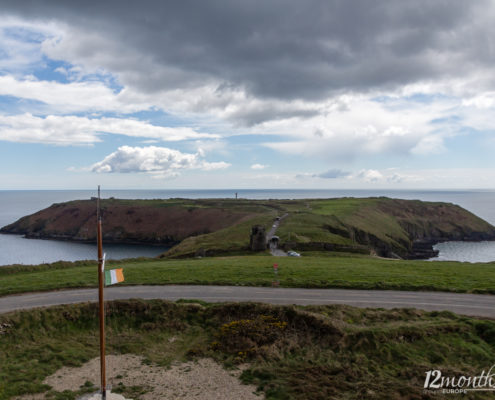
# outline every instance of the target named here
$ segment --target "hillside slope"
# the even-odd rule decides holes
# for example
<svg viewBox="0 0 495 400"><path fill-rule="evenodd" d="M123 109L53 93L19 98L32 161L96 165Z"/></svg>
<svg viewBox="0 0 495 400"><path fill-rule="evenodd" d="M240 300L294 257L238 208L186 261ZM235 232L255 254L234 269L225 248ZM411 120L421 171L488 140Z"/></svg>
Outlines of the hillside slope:
<svg viewBox="0 0 495 400"><path fill-rule="evenodd" d="M425 202L417 200L404 200L381 197L364 199L348 198L329 200L314 200L306 202L306 208L290 215L281 226L278 234L284 243L302 250L331 250L335 247L362 246L372 249L378 256L410 258L428 258L436 255L431 246L439 242L451 240L472 241L491 240L495 239L495 228L485 221L455 204L436 202Z"/></svg>
<svg viewBox="0 0 495 400"><path fill-rule="evenodd" d="M232 206L221 201L204 203L200 200L127 200L110 199L101 201L101 209L103 224L103 242L128 243L175 244L190 236L210 233L252 218L266 210L246 205ZM29 238L36 238L92 242L96 242L96 199L80 200L54 204L45 209L20 219L14 223L3 227L0 232L5 233L22 234Z"/></svg>
<svg viewBox="0 0 495 400"><path fill-rule="evenodd" d="M288 214L281 222L277 233L282 247L303 250L347 251L376 254L383 257L418 258L428 258L434 255L432 244L449 240L495 240L495 227L460 207L449 203L425 202L413 200L381 198L351 198L296 200L241 200L219 199L122 200L112 199L102 201L104 241L123 243L150 243L174 245L165 256L172 257L187 257L197 255L214 255L248 251L251 226L258 224L269 228L277 216ZM96 235L95 211L96 205L94 200L82 200L57 204L26 217L1 229L2 233L23 234L30 238L40 238L94 242Z"/></svg>

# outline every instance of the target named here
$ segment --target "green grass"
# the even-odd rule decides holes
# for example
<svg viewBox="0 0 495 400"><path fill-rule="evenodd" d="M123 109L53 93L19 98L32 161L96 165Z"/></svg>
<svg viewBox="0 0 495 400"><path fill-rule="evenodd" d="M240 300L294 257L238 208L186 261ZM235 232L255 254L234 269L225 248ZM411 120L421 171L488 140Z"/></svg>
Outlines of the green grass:
<svg viewBox="0 0 495 400"><path fill-rule="evenodd" d="M319 242L333 243L341 245L356 245L351 239L332 233L325 227L329 225L333 225L335 219L330 216L320 215L307 212L301 212L299 213L291 214L283 220L277 232L282 242L293 242L298 244L302 243Z"/></svg>
<svg viewBox="0 0 495 400"><path fill-rule="evenodd" d="M495 347L495 321L456 316L449 312L433 313L407 309L384 310L362 309L339 305L302 307L265 305L250 303L226 304L197 304L134 300L107 302L107 354L135 354L143 356L146 362L166 367L173 362L209 357L229 367L242 363L250 363L240 378L246 383L253 384L270 399L302 399L313 400L334 398L350 399L443 398L438 395L430 397L422 393L426 370L439 369L446 376L472 376L488 370L492 364ZM92 383L88 382L73 391L59 393L42 383L44 378L54 373L63 366L78 366L98 355L97 306L92 303L4 314L0 316L0 400L6 400L22 394L45 392L50 399L75 399L75 395L96 390ZM138 400L147 388L127 385L124 375L113 385L119 391ZM491 398L491 393L479 392L476 398Z"/></svg>
<svg viewBox="0 0 495 400"><path fill-rule="evenodd" d="M455 292L488 293L495 294L495 264L390 260L340 253L334 256L323 256L318 253L309 253L300 258L284 257L272 257L267 254L255 256L239 256L193 259L152 259L130 260L108 263L108 268L115 266L124 267L125 285L148 284L185 284L270 286L273 279L273 263L277 262L279 266L278 278L282 287L381 289L450 291ZM45 291L58 289L96 286L96 264L90 262L58 263L35 266L0 267L0 295L37 291Z"/></svg>
<svg viewBox="0 0 495 400"><path fill-rule="evenodd" d="M281 224L278 234L283 241L293 242L300 244L315 242L320 242L349 246L359 247L359 242L354 236L353 230L367 232L375 236L381 241L389 244L400 253L407 252L407 246L410 240L396 218L380 209L381 203L386 203L390 199L367 198L369 199L343 198L342 199L320 200L313 200L307 201L305 209L301 209L289 215Z"/></svg>
<svg viewBox="0 0 495 400"><path fill-rule="evenodd" d="M358 210L364 207L372 207L376 205L379 200L375 198L337 198L339 199L321 200L312 200L307 203L314 213L322 215L336 215L340 217L345 217L351 215Z"/></svg>
<svg viewBox="0 0 495 400"><path fill-rule="evenodd" d="M249 247L251 228L255 225L270 226L277 214L273 212L267 215L256 216L248 218L232 226L212 233L188 237L179 244L171 249L167 253L167 257L179 257L194 256L197 251L201 249L205 250L209 256L214 255L229 253L229 254L249 251Z"/></svg>

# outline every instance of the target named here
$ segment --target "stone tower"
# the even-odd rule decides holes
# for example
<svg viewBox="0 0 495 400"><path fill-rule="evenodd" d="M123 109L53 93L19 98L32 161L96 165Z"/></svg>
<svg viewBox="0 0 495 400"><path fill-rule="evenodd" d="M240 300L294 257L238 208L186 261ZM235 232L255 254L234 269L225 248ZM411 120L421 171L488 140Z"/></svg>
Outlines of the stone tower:
<svg viewBox="0 0 495 400"><path fill-rule="evenodd" d="M262 251L266 250L266 234L265 227L264 227L260 225L256 225L251 228L250 242L250 249L253 251Z"/></svg>

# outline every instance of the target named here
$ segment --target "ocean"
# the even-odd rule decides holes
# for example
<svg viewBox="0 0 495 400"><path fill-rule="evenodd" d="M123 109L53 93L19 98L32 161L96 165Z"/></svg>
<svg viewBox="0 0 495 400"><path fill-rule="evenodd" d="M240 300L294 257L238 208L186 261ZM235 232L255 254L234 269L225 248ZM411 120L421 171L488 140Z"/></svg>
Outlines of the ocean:
<svg viewBox="0 0 495 400"><path fill-rule="evenodd" d="M236 194L241 198L254 199L287 199L385 196L395 198L450 202L457 204L495 225L495 191L470 191L450 190L436 191L398 190L394 191L378 190L280 190L235 189L231 190L114 190L102 191L102 198L146 199L171 198L234 198ZM0 266L15 264L37 264L62 260L71 261L89 259L96 260L96 244L88 244L48 240L26 239L21 236L0 234ZM66 191L50 190L14 190L10 191L0 191L0 227L16 221L21 217L38 211L55 203L79 199L87 199L97 195L96 191L86 190L70 190ZM440 252L438 260L454 260L472 262L484 262L495 261L495 242L468 243L456 242L450 242L436 245ZM105 245L105 251L108 259L120 259L144 256L153 258L167 249L163 247L132 245Z"/></svg>

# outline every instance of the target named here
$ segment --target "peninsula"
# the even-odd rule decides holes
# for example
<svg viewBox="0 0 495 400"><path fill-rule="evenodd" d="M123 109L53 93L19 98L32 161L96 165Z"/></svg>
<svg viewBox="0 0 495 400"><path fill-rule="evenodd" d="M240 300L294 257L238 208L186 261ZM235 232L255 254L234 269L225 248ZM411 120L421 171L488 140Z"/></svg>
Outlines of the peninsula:
<svg viewBox="0 0 495 400"><path fill-rule="evenodd" d="M286 214L276 232L280 247L304 251L342 251L376 255L384 257L412 259L433 257L435 253L432 246L439 242L451 240L474 241L495 240L495 227L459 206L448 203L380 198L352 198L285 200L201 199L132 200L108 199L101 201L104 225L104 241L108 243L140 243L167 245L172 247L163 257L191 257L199 254L209 256L248 253L251 229L255 225L265 227L267 231L277 219ZM0 229L2 233L20 234L33 238L94 242L96 237L95 222L95 199L58 203L19 220Z"/></svg>

